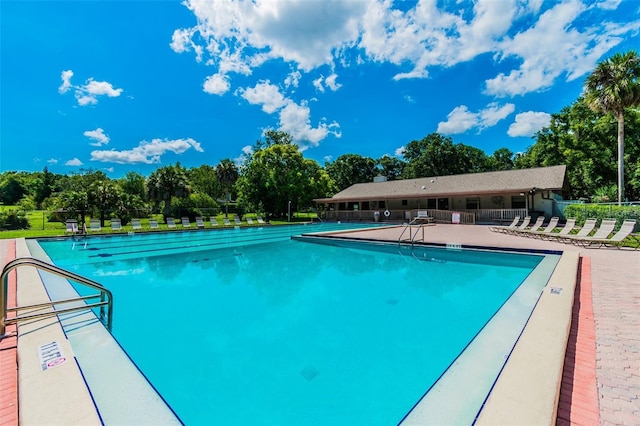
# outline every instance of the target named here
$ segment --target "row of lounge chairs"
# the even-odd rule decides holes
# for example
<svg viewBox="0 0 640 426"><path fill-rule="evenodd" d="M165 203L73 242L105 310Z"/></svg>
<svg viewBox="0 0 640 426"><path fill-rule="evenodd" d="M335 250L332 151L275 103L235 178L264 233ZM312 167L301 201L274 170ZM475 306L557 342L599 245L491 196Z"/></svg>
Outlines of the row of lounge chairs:
<svg viewBox="0 0 640 426"><path fill-rule="evenodd" d="M89 224L89 228L79 229L77 220L67 220L65 233L72 234L94 232L102 232L101 220L91 218ZM228 218L223 218L222 226L241 226L245 224L250 225L266 223L261 216L257 216L255 221L251 218L247 217L244 223L236 216L233 220L233 224ZM120 218L112 218L110 222L111 231L118 232L124 230ZM143 229L140 219L131 219L131 230L134 231ZM148 228L151 230L156 230L160 228L158 221L155 219L150 219ZM202 217L195 217L196 222L195 226L200 229L206 228L205 223ZM167 228L177 228L175 219L167 216L166 221ZM183 228L190 228L192 225L188 217L181 217L181 223ZM215 217L212 216L209 221L210 225L213 227L221 226Z"/></svg>
<svg viewBox="0 0 640 426"><path fill-rule="evenodd" d="M543 228L545 217L541 216L531 225L531 216L526 216L520 224L520 216L516 216L511 224L507 226L490 227L490 231L514 235L552 240L564 243L569 243L586 247L615 247L620 248L627 241L636 250L640 245L640 235L633 233L636 223L636 219L626 219L615 233L617 221L613 219L603 219L599 227L597 225L597 219L587 219L582 227L578 228L575 219L569 218L559 232L555 232L559 219L558 217L552 217L546 227Z"/></svg>

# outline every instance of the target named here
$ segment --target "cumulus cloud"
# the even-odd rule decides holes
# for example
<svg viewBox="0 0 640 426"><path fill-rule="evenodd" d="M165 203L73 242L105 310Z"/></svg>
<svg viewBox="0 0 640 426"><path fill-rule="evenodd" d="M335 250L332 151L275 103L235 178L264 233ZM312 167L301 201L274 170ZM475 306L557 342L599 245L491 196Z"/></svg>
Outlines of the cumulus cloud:
<svg viewBox="0 0 640 426"><path fill-rule="evenodd" d="M207 77L203 86L203 91L211 94L222 95L230 90L230 85L228 76L224 75L218 73Z"/></svg>
<svg viewBox="0 0 640 426"><path fill-rule="evenodd" d="M536 132L549 125L551 120L551 115L547 113L528 111L528 112L517 114L515 117L515 121L510 125L507 134L512 137L517 137L524 136L528 137L533 136Z"/></svg>
<svg viewBox="0 0 640 426"><path fill-rule="evenodd" d="M153 139L151 142L143 141L137 146L129 150L95 150L91 152L91 161L109 162L121 164L155 164L160 163L162 155L168 152L172 152L176 154L181 154L190 149L200 152L204 152L199 143L190 137L185 139L177 139L173 140L165 139Z"/></svg>
<svg viewBox="0 0 640 426"><path fill-rule="evenodd" d="M453 109L447 116L447 120L438 124L437 132L445 134L458 134L463 133L471 129L477 129L481 131L486 128L494 126L501 120L505 118L515 110L515 105L510 103L501 106L496 103L491 103L485 108L477 112L473 112L469 111L468 107L464 105L459 106Z"/></svg>
<svg viewBox="0 0 640 426"><path fill-rule="evenodd" d="M81 166L84 164L77 158L73 158L73 159L66 161L65 164L67 166Z"/></svg>
<svg viewBox="0 0 640 426"><path fill-rule="evenodd" d="M394 155L397 157L401 157L403 156L406 149L405 146L401 146L394 151Z"/></svg>
<svg viewBox="0 0 640 426"><path fill-rule="evenodd" d="M56 164L60 161L58 159L52 158L48 160L47 159L47 163L52 164Z"/></svg>
<svg viewBox="0 0 640 426"><path fill-rule="evenodd" d="M86 131L82 134L94 141L89 145L96 146L100 146L105 145L109 143L110 139L104 132L103 128L98 128L90 131Z"/></svg>
<svg viewBox="0 0 640 426"><path fill-rule="evenodd" d="M98 96L117 97L124 91L121 88L115 89L111 83L104 81L96 81L92 78L90 78L82 85L74 85L70 82L74 74L72 70L62 71L61 78L63 83L58 87L59 94L66 94L70 89L74 88L74 95L79 105L84 106L97 104L98 100Z"/></svg>
<svg viewBox="0 0 640 426"><path fill-rule="evenodd" d="M482 56L493 59L494 70L485 81L484 93L494 98L517 96L547 89L561 79L571 81L586 75L608 50L640 32L640 19L623 24L593 19L585 14L618 8L622 0L598 0L593 3L576 0L549 3L537 0L438 2L431 0L400 2L389 0L353 1L334 0L316 1L240 1L184 0L183 4L193 13L196 22L192 27L175 29L169 46L178 54L194 53L196 61L214 69L203 85L204 92L220 95L232 90L250 103L259 104L266 114L280 113L281 129L287 128L307 111L311 100L293 99L277 87L260 83L249 89L232 88L231 73L249 76L266 63L287 65L291 71L283 80L284 89L296 88L306 75L318 94L339 90L337 67L356 67L366 63L389 64L396 69L394 80L428 78L434 69L450 68ZM473 112L463 105L453 110L447 121L439 124L448 132L461 132L476 127L480 129L492 125L492 120L501 120L508 111L502 109ZM317 138L338 128L322 122L317 127L297 125L299 137ZM80 98L82 102L91 103L92 98Z"/></svg>
<svg viewBox="0 0 640 426"><path fill-rule="evenodd" d="M316 127L311 126L311 111L306 101L297 103L283 94L277 86L268 81L262 81L255 86L240 90L239 95L253 105L261 105L262 110L269 114L279 113L279 126L278 130L286 132L291 135L294 142L303 150L317 145L330 134L341 138L340 126L336 121L328 123L324 117Z"/></svg>

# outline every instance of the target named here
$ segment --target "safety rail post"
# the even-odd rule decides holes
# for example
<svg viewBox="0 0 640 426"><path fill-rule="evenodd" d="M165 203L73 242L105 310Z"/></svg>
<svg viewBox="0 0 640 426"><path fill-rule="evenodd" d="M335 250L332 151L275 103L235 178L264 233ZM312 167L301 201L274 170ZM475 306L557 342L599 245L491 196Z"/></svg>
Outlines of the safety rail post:
<svg viewBox="0 0 640 426"><path fill-rule="evenodd" d="M4 267L0 276L0 340L5 337L6 326L24 320L49 317L65 313L85 310L100 307L100 319L106 326L110 332L112 328L113 304L113 297L112 292L100 284L87 278L34 258L18 258L7 263ZM21 266L32 266L36 268L73 281L100 292L99 294L68 299L46 302L38 304L8 308L8 273ZM70 303L100 297L100 302L83 305L69 308L57 309L47 312L35 314L17 315L13 318L7 319L8 312L41 307L52 307L57 304Z"/></svg>

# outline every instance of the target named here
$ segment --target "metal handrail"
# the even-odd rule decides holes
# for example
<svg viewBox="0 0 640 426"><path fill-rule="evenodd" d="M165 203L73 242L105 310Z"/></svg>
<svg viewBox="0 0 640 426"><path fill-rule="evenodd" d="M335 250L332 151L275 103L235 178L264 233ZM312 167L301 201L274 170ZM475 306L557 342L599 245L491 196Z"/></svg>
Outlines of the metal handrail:
<svg viewBox="0 0 640 426"><path fill-rule="evenodd" d="M411 235L411 229L413 225L419 221L419 219L414 219L408 224L402 232L398 239L398 245L403 241L408 241L402 238L407 230L409 230L409 238L412 245L417 241L416 237L418 236L418 232L422 231L422 237L421 241L424 241L424 228L425 224L419 222L418 227L413 235Z"/></svg>
<svg viewBox="0 0 640 426"><path fill-rule="evenodd" d="M113 304L113 297L112 292L100 284L87 278L34 258L19 258L7 263L3 269L0 279L2 283L0 287L0 340L5 336L6 326L26 320L44 318L65 313L80 311L100 307L100 319L110 332L112 328ZM9 308L7 307L8 279L9 272L21 266L32 266L36 268L73 281L99 291L99 294L46 302L32 305ZM49 307L56 305L88 300L100 297L100 302L85 304L68 308L57 309L55 308L51 311L18 315L12 318L7 318L7 313L22 310Z"/></svg>

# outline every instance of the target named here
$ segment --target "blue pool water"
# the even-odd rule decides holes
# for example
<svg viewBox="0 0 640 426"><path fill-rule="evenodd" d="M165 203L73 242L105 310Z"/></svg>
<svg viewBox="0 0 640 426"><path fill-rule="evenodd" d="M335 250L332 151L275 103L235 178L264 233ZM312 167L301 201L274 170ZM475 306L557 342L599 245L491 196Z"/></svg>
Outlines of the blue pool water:
<svg viewBox="0 0 640 426"><path fill-rule="evenodd" d="M39 243L56 264L102 283L114 292L115 308L113 335L186 424L370 425L398 423L439 377L536 266L542 256L428 248L403 249L395 245L366 245L354 243L317 244L289 239L293 235L318 229L303 227L280 229L275 227L89 238L85 241L52 240Z"/></svg>

